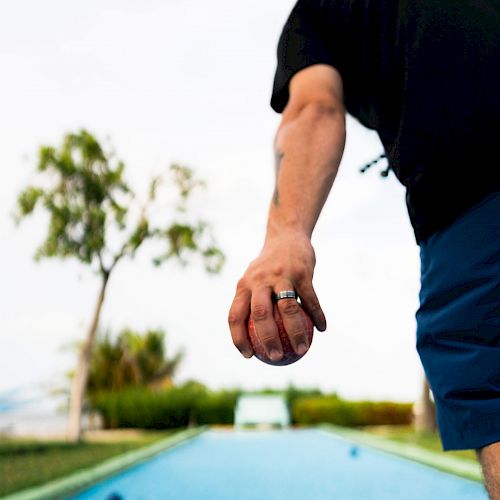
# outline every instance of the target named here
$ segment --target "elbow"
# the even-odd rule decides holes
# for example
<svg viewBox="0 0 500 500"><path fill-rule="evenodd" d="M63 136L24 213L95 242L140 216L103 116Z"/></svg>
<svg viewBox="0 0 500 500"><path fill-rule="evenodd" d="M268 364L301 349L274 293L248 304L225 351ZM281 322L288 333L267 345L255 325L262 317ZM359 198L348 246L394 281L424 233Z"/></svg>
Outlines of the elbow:
<svg viewBox="0 0 500 500"><path fill-rule="evenodd" d="M338 165L342 156L346 139L345 112L343 106L339 106L330 104L321 103L305 106L294 118L287 120L283 120L278 128L274 138L274 147L276 151L283 151L295 148L294 144L320 144L328 158L332 159L333 163Z"/></svg>
<svg viewBox="0 0 500 500"><path fill-rule="evenodd" d="M283 113L281 122L278 128L275 139L275 144L280 135L291 125L301 125L312 128L320 127L325 128L333 127L337 134L345 136L345 109L342 102L331 99L319 99L307 103L301 106L295 106L285 109Z"/></svg>
<svg viewBox="0 0 500 500"><path fill-rule="evenodd" d="M291 104L284 109L282 116L281 125L284 125L291 121L297 120L320 121L326 118L328 119L335 118L345 122L345 109L343 103L337 99L327 98L323 99L319 98L314 100L299 104L300 105L289 103Z"/></svg>
<svg viewBox="0 0 500 500"><path fill-rule="evenodd" d="M332 100L319 100L307 104L299 111L299 116L305 119L316 121L322 120L326 118L328 119L335 118L345 121L345 110L343 104L340 102Z"/></svg>

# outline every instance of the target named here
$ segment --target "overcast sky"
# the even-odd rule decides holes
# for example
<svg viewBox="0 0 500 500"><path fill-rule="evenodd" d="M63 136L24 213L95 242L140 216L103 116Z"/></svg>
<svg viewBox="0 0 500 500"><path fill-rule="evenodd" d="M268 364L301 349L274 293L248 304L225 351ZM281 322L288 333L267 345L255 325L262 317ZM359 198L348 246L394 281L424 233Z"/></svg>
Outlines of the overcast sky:
<svg viewBox="0 0 500 500"><path fill-rule="evenodd" d="M377 136L349 118L347 146L337 180L312 238L318 256L314 283L329 323L327 332L316 332L310 351L300 362L287 367L268 367L254 358L246 361L234 347L225 321L237 280L262 246L267 209L274 185L272 142L280 117L269 106L278 37L294 1L228 0L57 1L17 0L0 6L0 132L2 181L0 185L0 228L2 257L0 265L0 392L13 387L64 383L64 373L75 364L74 344L82 339L98 292L98 278L75 262L47 260L35 264L32 257L46 230L46 218L37 215L16 228L11 216L17 194L32 178L39 144L59 144L64 134L84 127L112 146L127 165L126 178L139 191L144 191L151 176L176 162L192 167L209 186L192 201L193 214L212 221L218 240L228 259L220 276L208 276L196 260L186 269L170 263L159 269L151 266L147 249L134 262L123 262L112 276L101 325L116 332L125 325L140 330L159 326L167 331L167 350L172 353L183 347L187 353L178 375L178 382L195 377L213 388L241 386L245 388L284 387L289 383L336 392L348 398L412 400L419 396L422 370L415 348L415 313L418 306L419 256L404 203L404 191L392 174L385 181L379 176L380 166L361 176L358 168L383 152Z"/></svg>

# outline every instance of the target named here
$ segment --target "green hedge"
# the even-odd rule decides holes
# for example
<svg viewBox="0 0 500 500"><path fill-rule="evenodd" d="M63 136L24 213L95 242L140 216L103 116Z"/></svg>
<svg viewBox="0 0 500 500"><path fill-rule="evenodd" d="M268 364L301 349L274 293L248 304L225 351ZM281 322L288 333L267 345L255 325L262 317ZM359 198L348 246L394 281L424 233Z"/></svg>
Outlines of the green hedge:
<svg viewBox="0 0 500 500"><path fill-rule="evenodd" d="M411 424L412 420L412 403L399 403L384 401L379 402L367 401L347 401L334 397L306 397L295 400L292 404L292 417L293 423L301 425L312 425L322 423L329 423L346 426L385 425Z"/></svg>
<svg viewBox="0 0 500 500"><path fill-rule="evenodd" d="M103 392L93 395L90 400L91 407L102 415L105 428L145 428L162 429L184 427L190 424L200 425L207 424L232 424L234 419L234 409L238 395L238 391L230 391L210 392L197 387L180 387L166 390L156 391L144 389L130 389L118 392Z"/></svg>
<svg viewBox="0 0 500 500"><path fill-rule="evenodd" d="M107 392L95 394L90 398L91 408L101 413L106 428L131 428L162 429L182 427L190 425L219 424L233 424L236 401L241 390L211 391L201 384L189 383L182 386L164 390L156 391L143 388L135 388L117 392ZM321 423L330 423L346 426L387 425L410 424L412 420L412 403L360 401L345 401L334 394L326 395L318 394L314 391L295 391L291 393L285 393L291 411L292 423L299 425L313 425Z"/></svg>

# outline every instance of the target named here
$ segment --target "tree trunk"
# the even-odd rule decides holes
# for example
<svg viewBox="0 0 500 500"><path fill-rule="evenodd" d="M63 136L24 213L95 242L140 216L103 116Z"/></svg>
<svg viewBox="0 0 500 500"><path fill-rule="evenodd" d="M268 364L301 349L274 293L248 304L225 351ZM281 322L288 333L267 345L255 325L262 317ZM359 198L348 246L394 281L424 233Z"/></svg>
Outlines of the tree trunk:
<svg viewBox="0 0 500 500"><path fill-rule="evenodd" d="M106 288L109 278L109 274L104 274L99 295L96 304L93 317L88 329L86 338L81 348L79 356L77 368L72 384L70 397L69 414L67 437L68 441L75 442L81 440L81 419L84 399L88 377L93 344L95 338L102 306L104 301Z"/></svg>
<svg viewBox="0 0 500 500"><path fill-rule="evenodd" d="M437 429L437 425L435 411L435 406L430 397L430 387L427 379L424 373L423 379L422 392L420 401L417 404L415 408L415 430L418 432L434 433Z"/></svg>

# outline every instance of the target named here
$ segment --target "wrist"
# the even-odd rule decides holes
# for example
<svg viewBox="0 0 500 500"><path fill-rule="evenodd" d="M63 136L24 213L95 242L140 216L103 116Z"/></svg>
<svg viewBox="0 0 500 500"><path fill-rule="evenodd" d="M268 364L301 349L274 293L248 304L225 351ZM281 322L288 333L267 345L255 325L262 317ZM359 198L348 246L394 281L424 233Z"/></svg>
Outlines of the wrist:
<svg viewBox="0 0 500 500"><path fill-rule="evenodd" d="M285 220L287 221L270 219L267 225L267 229L265 239L265 243L267 243L278 239L297 240L306 240L310 243L311 237L311 232L307 230L304 224L297 220Z"/></svg>
<svg viewBox="0 0 500 500"><path fill-rule="evenodd" d="M310 239L314 228L314 224L308 221L304 213L299 213L296 208L287 208L283 206L277 207L271 204L267 226L266 237L275 237L283 235L285 233L301 238L305 237Z"/></svg>

